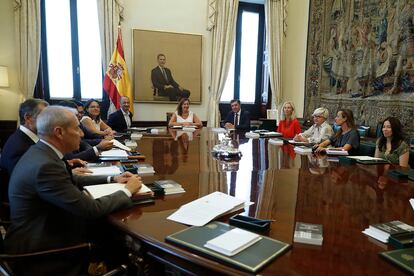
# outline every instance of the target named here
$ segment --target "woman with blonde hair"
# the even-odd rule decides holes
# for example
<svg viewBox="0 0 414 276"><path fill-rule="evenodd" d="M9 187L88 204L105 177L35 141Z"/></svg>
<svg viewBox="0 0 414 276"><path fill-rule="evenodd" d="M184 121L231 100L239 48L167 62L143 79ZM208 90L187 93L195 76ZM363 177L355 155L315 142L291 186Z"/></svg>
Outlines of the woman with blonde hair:
<svg viewBox="0 0 414 276"><path fill-rule="evenodd" d="M282 106L281 110L280 121L278 125L277 132L281 133L282 134L284 138L294 138L296 134L297 135L301 133L301 129L299 121L296 119L295 108L293 102L289 101L286 101Z"/></svg>

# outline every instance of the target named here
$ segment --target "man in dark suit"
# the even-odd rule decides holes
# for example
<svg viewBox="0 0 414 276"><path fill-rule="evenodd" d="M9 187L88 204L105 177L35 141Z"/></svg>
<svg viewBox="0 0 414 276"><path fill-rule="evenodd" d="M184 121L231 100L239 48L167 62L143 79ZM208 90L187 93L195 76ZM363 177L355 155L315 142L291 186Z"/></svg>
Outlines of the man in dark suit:
<svg viewBox="0 0 414 276"><path fill-rule="evenodd" d="M127 130L127 129L131 127L132 119L132 114L130 111L130 101L128 97L124 96L120 98L121 108L117 111L109 115L109 116L107 124L114 130L118 132L123 132Z"/></svg>
<svg viewBox="0 0 414 276"><path fill-rule="evenodd" d="M1 167L5 169L10 176L16 164L23 154L28 150L30 146L34 145L40 139L37 137L36 120L38 114L49 104L43 100L37 99L28 99L20 105L19 110L20 127L9 137L5 144L1 154Z"/></svg>
<svg viewBox="0 0 414 276"><path fill-rule="evenodd" d="M240 100L234 98L231 102L231 107L232 111L229 112L226 118L224 123L224 127L228 129L232 129L248 131L250 130L250 115L248 111L242 110L241 111L241 107Z"/></svg>
<svg viewBox="0 0 414 276"><path fill-rule="evenodd" d="M166 59L164 54L158 54L157 58L158 66L151 70L151 78L153 86L155 91L158 91L158 96L168 96L170 101L176 101L182 98L189 98L190 94L190 91L183 88L173 79L170 69L165 67Z"/></svg>
<svg viewBox="0 0 414 276"><path fill-rule="evenodd" d="M11 217L11 224L7 231L4 243L6 252L13 253L25 253L63 247L88 241L88 226L93 225L92 221L108 214L120 208L131 206L131 195L139 190L141 183L139 176L126 173L113 177L71 175L65 162L62 158L64 154L76 150L79 146L81 135L78 121L74 113L65 107L52 106L42 110L37 119L37 127L40 141L29 149L21 158L17 164L11 176L9 190ZM39 258L32 262L26 260L20 264L16 264L17 274L46 275L79 275L86 257L78 254L44 258ZM95 200L82 191L82 186L108 182L111 181L126 183L125 189Z"/></svg>

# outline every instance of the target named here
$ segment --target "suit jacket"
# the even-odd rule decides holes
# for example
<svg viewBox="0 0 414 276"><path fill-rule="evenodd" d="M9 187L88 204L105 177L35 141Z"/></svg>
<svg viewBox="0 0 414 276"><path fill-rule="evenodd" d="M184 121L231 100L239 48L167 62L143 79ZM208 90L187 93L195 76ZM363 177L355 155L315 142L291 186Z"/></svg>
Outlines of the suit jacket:
<svg viewBox="0 0 414 276"><path fill-rule="evenodd" d="M173 79L170 69L166 68L163 69L165 70L167 77L168 81L165 79L159 66L158 66L151 70L151 78L153 86L160 91L164 91L164 86L167 85L171 85L175 88L179 88L179 84Z"/></svg>
<svg viewBox="0 0 414 276"><path fill-rule="evenodd" d="M85 185L97 184L106 182L106 176L70 176L64 163L50 147L40 141L26 152L21 158L11 175L9 191L11 218L11 224L7 231L4 243L6 252L17 253L24 253L39 250L43 250L72 245L87 240L86 231L88 220L96 219L112 212L117 209L130 206L131 200L124 192L120 191L96 200L93 199L80 190ZM81 262L85 260L85 256L75 256L68 258L62 258L54 260L40 258L32 264L26 260L22 266L26 272L35 275L43 275L47 272L51 275L73 275L79 272Z"/></svg>
<svg viewBox="0 0 414 276"><path fill-rule="evenodd" d="M239 120L239 123L235 128L239 130L250 130L250 114L249 112L242 109L241 112ZM228 122L232 124L234 123L234 116L235 116L233 111L230 111L227 116L225 120L224 124Z"/></svg>
<svg viewBox="0 0 414 276"><path fill-rule="evenodd" d="M79 150L69 153L64 155L65 159L69 160L78 158L85 161L90 162L97 162L99 158L96 154L94 148L85 141L81 139Z"/></svg>
<svg viewBox="0 0 414 276"><path fill-rule="evenodd" d="M107 124L114 130L118 132L125 132L123 131L127 130L127 125L122 111L121 109L113 113L109 116ZM130 111L129 116L132 124L132 114Z"/></svg>
<svg viewBox="0 0 414 276"><path fill-rule="evenodd" d="M15 166L24 153L33 145L35 144L31 138L18 128L8 139L5 144L1 154L1 167L5 169L10 176Z"/></svg>

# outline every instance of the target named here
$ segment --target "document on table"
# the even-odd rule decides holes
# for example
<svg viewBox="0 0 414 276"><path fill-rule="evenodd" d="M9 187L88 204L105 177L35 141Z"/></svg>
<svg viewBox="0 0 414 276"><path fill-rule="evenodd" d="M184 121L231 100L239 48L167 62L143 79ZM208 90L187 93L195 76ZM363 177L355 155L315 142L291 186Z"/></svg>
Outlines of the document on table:
<svg viewBox="0 0 414 276"><path fill-rule="evenodd" d="M113 146L114 146L123 150L127 151L131 151L131 148L128 147L119 142L118 140L112 139L111 142L113 142Z"/></svg>
<svg viewBox="0 0 414 276"><path fill-rule="evenodd" d="M381 161L385 159L379 158L368 156L349 156L346 158L348 158L364 161Z"/></svg>
<svg viewBox="0 0 414 276"><path fill-rule="evenodd" d="M236 211L240 209L244 208L246 201L239 199L220 192L215 192L210 194L193 201L180 207L178 210L168 217L168 219L181 223L189 225L198 226L202 226L219 216L231 212Z"/></svg>
<svg viewBox="0 0 414 276"><path fill-rule="evenodd" d="M93 172L90 174L96 176L103 175L116 175L121 174L121 171L119 167L115 166L110 166L106 167L88 167L88 169Z"/></svg>
<svg viewBox="0 0 414 276"><path fill-rule="evenodd" d="M100 155L102 157L123 157L127 158L128 156L127 152L125 150L119 149L113 149L106 151L102 151Z"/></svg>

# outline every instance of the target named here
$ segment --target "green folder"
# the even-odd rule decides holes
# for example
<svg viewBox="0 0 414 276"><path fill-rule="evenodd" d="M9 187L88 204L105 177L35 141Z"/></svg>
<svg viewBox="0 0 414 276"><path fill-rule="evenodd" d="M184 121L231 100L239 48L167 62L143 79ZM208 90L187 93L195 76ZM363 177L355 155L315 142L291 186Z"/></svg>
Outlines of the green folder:
<svg viewBox="0 0 414 276"><path fill-rule="evenodd" d="M201 227L191 227L166 237L166 240L170 242L193 250L226 263L251 272L256 272L272 260L286 251L290 246L289 244L263 236L261 240L237 254L230 257L204 247L205 243L210 240L236 227L223 223L215 221Z"/></svg>
<svg viewBox="0 0 414 276"><path fill-rule="evenodd" d="M387 251L379 254L395 264L405 269L411 273L412 274L414 274L414 248L408 248L406 249L402 249L390 251Z"/></svg>

